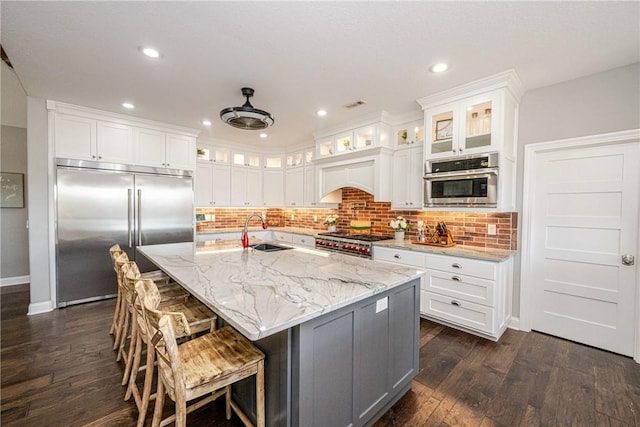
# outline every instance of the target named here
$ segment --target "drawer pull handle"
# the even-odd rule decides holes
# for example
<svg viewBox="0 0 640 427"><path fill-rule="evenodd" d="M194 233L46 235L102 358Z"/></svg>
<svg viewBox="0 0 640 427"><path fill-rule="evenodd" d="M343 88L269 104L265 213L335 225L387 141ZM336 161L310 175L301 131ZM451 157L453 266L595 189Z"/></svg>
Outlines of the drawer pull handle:
<svg viewBox="0 0 640 427"><path fill-rule="evenodd" d="M453 263L451 266L451 267L459 269L463 268L462 267L459 263Z"/></svg>
<svg viewBox="0 0 640 427"><path fill-rule="evenodd" d="M455 281L459 281L457 282L461 281L461 278L459 276L452 276L452 278L451 279Z"/></svg>
<svg viewBox="0 0 640 427"><path fill-rule="evenodd" d="M451 300L451 305L453 305L457 307L460 307L461 306L460 302L453 300L452 302Z"/></svg>
<svg viewBox="0 0 640 427"><path fill-rule="evenodd" d="M401 256L397 254L396 255L395 253L394 258L399 259L401 258Z"/></svg>

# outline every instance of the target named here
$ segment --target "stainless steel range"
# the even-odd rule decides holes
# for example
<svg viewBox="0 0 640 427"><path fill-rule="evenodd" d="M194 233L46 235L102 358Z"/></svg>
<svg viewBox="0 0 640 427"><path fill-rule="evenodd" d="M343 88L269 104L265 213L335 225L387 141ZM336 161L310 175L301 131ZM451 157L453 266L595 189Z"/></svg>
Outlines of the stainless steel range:
<svg viewBox="0 0 640 427"><path fill-rule="evenodd" d="M367 258L372 258L372 242L391 239L393 238L389 236L362 234L334 233L319 233L315 241L315 247L321 249Z"/></svg>

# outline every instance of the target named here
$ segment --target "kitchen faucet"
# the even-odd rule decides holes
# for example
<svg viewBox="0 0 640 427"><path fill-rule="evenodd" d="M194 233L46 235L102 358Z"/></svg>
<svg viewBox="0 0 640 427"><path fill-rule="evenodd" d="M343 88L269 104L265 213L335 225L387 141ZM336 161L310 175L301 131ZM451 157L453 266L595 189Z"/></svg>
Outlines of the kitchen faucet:
<svg viewBox="0 0 640 427"><path fill-rule="evenodd" d="M261 214L256 214L249 214L244 223L243 231L241 239L242 241L243 248L247 248L249 247L248 224L251 218L254 217L259 217L262 222L262 227L263 229L267 229L267 225L266 218Z"/></svg>

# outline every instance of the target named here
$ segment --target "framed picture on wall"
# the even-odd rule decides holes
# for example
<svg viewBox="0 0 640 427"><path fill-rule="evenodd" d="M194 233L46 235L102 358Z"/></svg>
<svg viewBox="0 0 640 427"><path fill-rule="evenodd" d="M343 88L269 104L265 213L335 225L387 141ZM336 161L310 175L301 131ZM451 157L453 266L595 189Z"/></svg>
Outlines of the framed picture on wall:
<svg viewBox="0 0 640 427"><path fill-rule="evenodd" d="M0 172L0 208L24 208L24 174L20 173L16 173Z"/></svg>

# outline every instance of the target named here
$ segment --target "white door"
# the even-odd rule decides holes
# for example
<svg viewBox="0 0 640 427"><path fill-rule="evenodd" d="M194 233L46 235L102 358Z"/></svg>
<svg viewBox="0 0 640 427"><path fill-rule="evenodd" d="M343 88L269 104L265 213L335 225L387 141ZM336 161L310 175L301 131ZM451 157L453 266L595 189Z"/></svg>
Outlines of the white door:
<svg viewBox="0 0 640 427"><path fill-rule="evenodd" d="M600 146L574 147L553 151L540 152L535 156L527 179L534 178L528 186L532 192L527 198L530 211L529 259L522 259L527 265L522 275L530 294L531 328L536 330L629 356L634 355L634 336L636 328L637 274L639 180L638 170L640 165L639 142L634 142ZM621 259L624 254L635 255L635 266L625 265Z"/></svg>

